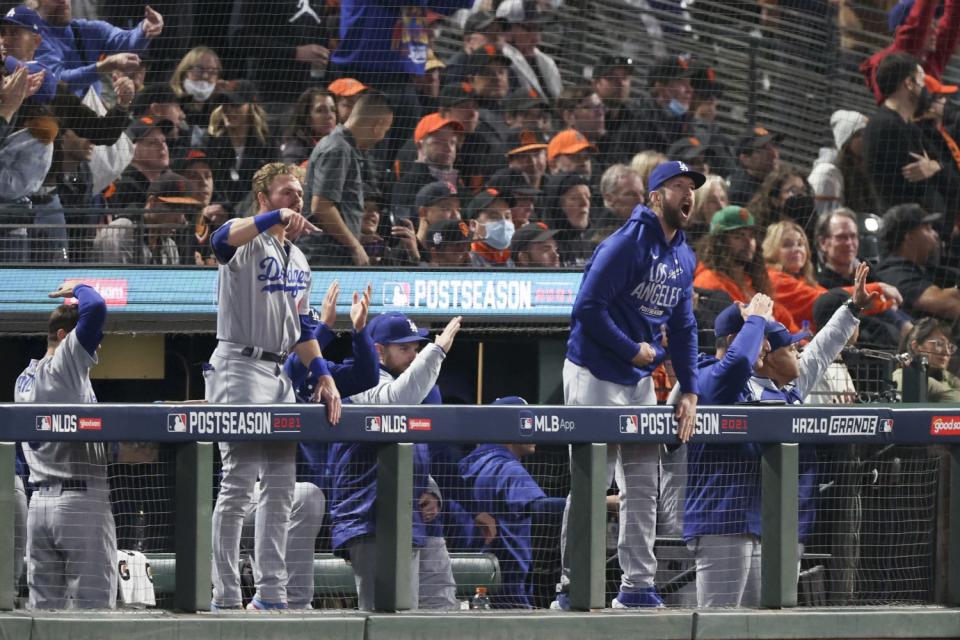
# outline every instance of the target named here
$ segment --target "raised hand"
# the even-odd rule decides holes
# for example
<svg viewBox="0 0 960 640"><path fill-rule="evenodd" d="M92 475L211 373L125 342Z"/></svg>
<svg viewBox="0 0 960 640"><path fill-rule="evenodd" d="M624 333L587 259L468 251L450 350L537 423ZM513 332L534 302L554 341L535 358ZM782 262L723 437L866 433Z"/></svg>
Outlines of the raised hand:
<svg viewBox="0 0 960 640"><path fill-rule="evenodd" d="M331 283L327 290L322 303L320 313L320 321L330 329L334 328L336 321L337 313L336 306L340 290L339 282L336 278Z"/></svg>
<svg viewBox="0 0 960 640"><path fill-rule="evenodd" d="M442 333L436 337L435 342L445 353L449 353L449 351L452 346L455 337L461 328L462 316L457 316L449 321Z"/></svg>
<svg viewBox="0 0 960 640"><path fill-rule="evenodd" d="M362 296L358 293L354 292L350 314L352 323L354 330L358 332L363 330L366 325L372 293L372 285L368 284Z"/></svg>
<svg viewBox="0 0 960 640"><path fill-rule="evenodd" d="M144 19L142 25L144 34L148 38L153 38L161 34L164 24L162 15L147 4L144 13Z"/></svg>

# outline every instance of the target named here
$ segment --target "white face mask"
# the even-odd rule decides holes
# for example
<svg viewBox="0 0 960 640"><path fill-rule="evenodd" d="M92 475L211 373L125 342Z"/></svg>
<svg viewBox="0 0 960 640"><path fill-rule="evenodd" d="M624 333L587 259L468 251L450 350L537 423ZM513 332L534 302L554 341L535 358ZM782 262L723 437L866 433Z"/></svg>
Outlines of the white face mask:
<svg viewBox="0 0 960 640"><path fill-rule="evenodd" d="M487 223L485 226L486 235L484 239L487 245L497 250L503 250L509 248L515 229L511 220L497 220Z"/></svg>
<svg viewBox="0 0 960 640"><path fill-rule="evenodd" d="M216 87L214 83L203 81L195 81L185 78L182 83L185 91L196 101L203 102L207 100L212 94Z"/></svg>

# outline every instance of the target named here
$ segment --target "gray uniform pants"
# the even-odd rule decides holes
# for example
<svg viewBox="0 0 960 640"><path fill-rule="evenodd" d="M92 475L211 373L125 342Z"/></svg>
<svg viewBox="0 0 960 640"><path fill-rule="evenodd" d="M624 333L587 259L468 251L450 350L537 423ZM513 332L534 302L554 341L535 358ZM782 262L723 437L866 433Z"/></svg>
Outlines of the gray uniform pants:
<svg viewBox="0 0 960 640"><path fill-rule="evenodd" d="M460 606L456 596L456 584L453 576L451 560L443 537L427 537L425 544L420 550L419 559L419 589L418 608L423 609L446 610L459 610Z"/></svg>
<svg viewBox="0 0 960 640"><path fill-rule="evenodd" d="M34 491L29 505L27 521L27 539L29 606L34 609L95 608L115 608L118 584L115 524L109 501L109 489L105 481L90 481L85 490L63 490L59 483L53 482Z"/></svg>
<svg viewBox="0 0 960 640"><path fill-rule="evenodd" d="M221 442L219 446L222 462L222 477L212 522L213 565L212 569L213 601L218 607L237 607L242 604L239 569L239 554L243 517L253 498L254 486L259 477L261 484L255 529L254 576L258 594L263 601L274 603L286 602L287 571L285 557L295 483L296 444L292 442ZM221 344L211 357L209 370L205 371L206 400L211 403L294 403L294 396L290 380L276 364L230 354Z"/></svg>
<svg viewBox="0 0 960 640"><path fill-rule="evenodd" d="M323 491L312 483L299 482L295 485L285 557L288 578L286 588L288 606L292 609L309 609L313 599L315 586L314 573L314 563L316 539L322 526L325 512L325 497ZM257 508L261 494L259 482L254 491L254 495L245 513L243 523L242 546L248 549L252 546L256 528Z"/></svg>
<svg viewBox="0 0 960 640"><path fill-rule="evenodd" d="M622 572L621 591L634 592L653 586L657 566L654 551L656 535L659 455L660 444L622 444L608 446L608 484L615 478L620 491L618 557ZM621 385L597 379L585 368L566 360L563 369L564 400L566 405L632 406L657 404L653 381L649 376L633 386ZM570 581L569 562L566 551L570 502L568 496L561 532L561 588L566 589Z"/></svg>
<svg viewBox="0 0 960 640"><path fill-rule="evenodd" d="M22 480L19 476L15 476L15 487L14 491L15 499L14 524L14 578L15 584L18 583L24 568L24 557L27 537L26 526L28 514L28 503L24 486Z"/></svg>
<svg viewBox="0 0 960 640"><path fill-rule="evenodd" d="M696 565L697 602L699 607L760 607L761 559L761 541L751 534L731 535L707 535L698 537L687 545L695 553ZM800 561L805 546L801 543L797 549L797 572L799 577Z"/></svg>
<svg viewBox="0 0 960 640"><path fill-rule="evenodd" d="M376 560L376 540L374 536L366 536L354 540L347 545L358 595L358 606L360 610L374 610L374 592L375 576L377 571ZM411 578L409 588L412 610L418 607L420 552L420 548L413 548L411 555Z"/></svg>

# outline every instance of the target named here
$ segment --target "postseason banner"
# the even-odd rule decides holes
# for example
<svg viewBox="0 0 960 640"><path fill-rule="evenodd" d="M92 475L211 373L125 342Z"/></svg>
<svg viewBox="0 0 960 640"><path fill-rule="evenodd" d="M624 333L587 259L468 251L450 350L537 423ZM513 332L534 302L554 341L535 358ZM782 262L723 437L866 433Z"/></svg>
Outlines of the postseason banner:
<svg viewBox="0 0 960 640"><path fill-rule="evenodd" d="M339 281L342 294L338 312L349 313L350 294L371 284L374 293L370 312L399 311L418 318L462 316L489 319L539 321L568 320L582 277L581 272L512 270L508 271L362 270L313 270L311 304L319 308L327 288L334 278ZM150 268L128 269L79 267L75 268L0 269L0 314L48 313L58 302L47 299L45 294L56 289L62 282L85 283L97 289L104 298L112 314L148 314L214 316L216 312L217 270L213 268ZM271 286L268 275L264 275L263 287Z"/></svg>

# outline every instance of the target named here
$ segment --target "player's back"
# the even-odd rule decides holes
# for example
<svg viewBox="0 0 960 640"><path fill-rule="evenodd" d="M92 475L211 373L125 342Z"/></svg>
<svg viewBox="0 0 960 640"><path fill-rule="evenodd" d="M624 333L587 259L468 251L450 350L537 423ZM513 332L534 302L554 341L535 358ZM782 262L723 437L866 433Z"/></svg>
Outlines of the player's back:
<svg viewBox="0 0 960 640"><path fill-rule="evenodd" d="M272 353L285 352L292 348L300 334L299 314L307 312L311 283L311 270L300 249L290 243L286 248L270 234L262 233L250 242L240 247L226 264L219 264L217 292L218 299L217 328L217 340L261 348Z"/></svg>
<svg viewBox="0 0 960 640"><path fill-rule="evenodd" d="M39 360L33 359L16 380L14 400L19 403L64 404L63 411L37 416L37 430L41 432L63 429L74 431L77 424L71 410L73 405L96 403L96 398L90 381L89 369L97 363L97 357L87 352L80 342L75 332L70 332L54 353ZM51 441L46 442L32 441L24 443L23 452L30 470L30 481L37 484L52 481L106 479L107 450L103 443Z"/></svg>

